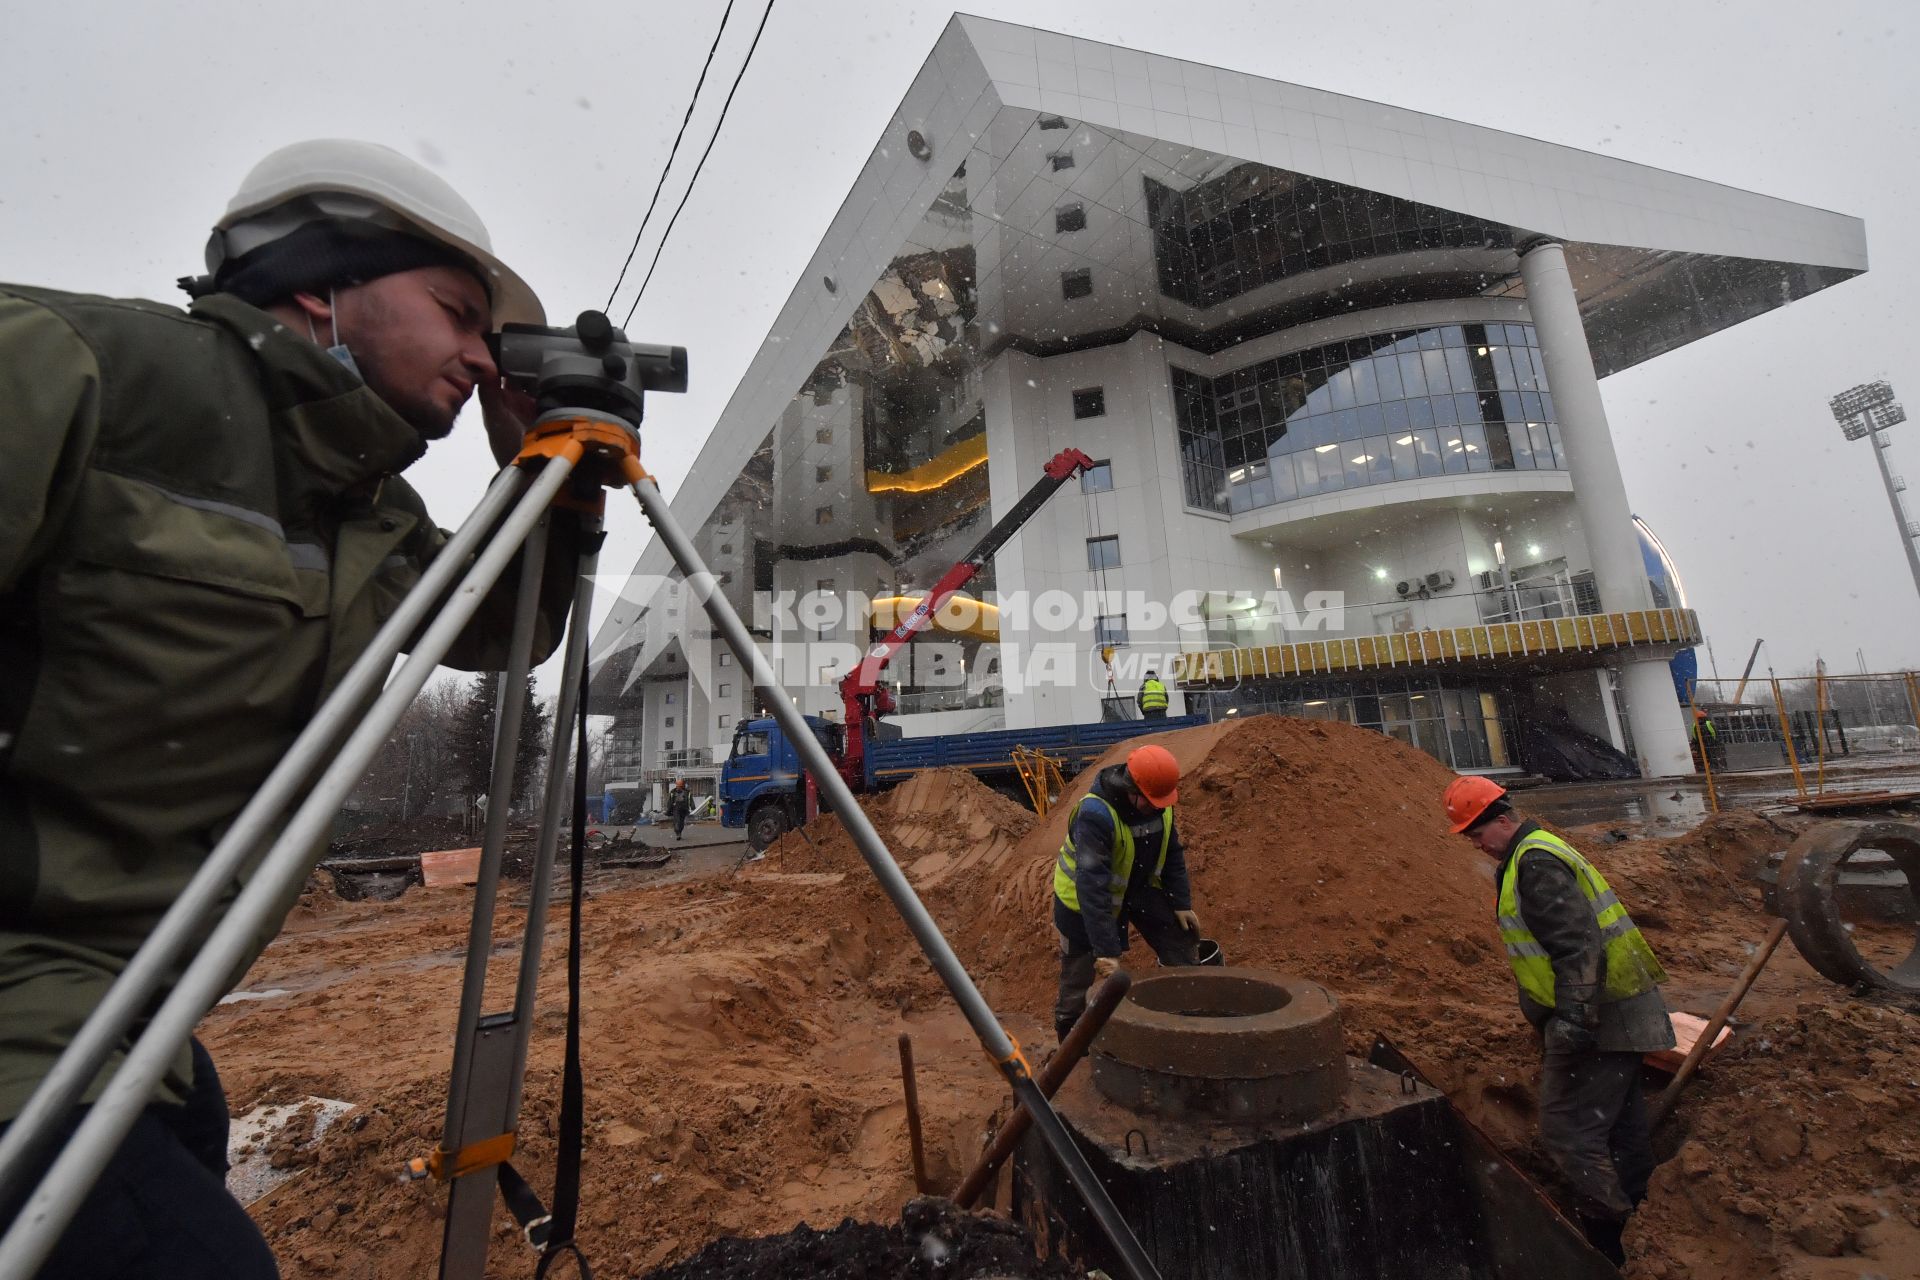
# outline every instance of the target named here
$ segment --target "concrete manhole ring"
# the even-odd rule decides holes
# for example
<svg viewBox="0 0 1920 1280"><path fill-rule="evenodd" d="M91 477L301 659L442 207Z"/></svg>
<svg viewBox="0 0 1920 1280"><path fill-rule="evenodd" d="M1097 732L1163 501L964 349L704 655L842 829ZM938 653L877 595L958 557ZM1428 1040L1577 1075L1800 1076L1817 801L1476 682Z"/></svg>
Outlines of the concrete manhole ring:
<svg viewBox="0 0 1920 1280"><path fill-rule="evenodd" d="M1841 870L1856 850L1882 850L1906 877L1908 894L1920 892L1920 824L1881 821L1877 822L1829 822L1806 831L1788 850L1778 875L1777 900L1795 945L1810 965L1824 976L1843 985L1860 985L1920 995L1920 925L1915 925L1915 945L1897 965L1880 969L1861 954L1834 901Z"/></svg>
<svg viewBox="0 0 1920 1280"><path fill-rule="evenodd" d="M1256 969L1230 966L1174 969L1137 980L1093 1047L1093 1083L1103 1094L1123 1106L1163 1115L1202 1115L1238 1122L1299 1122L1337 1107L1345 1092L1346 1068L1337 999L1317 984Z"/></svg>

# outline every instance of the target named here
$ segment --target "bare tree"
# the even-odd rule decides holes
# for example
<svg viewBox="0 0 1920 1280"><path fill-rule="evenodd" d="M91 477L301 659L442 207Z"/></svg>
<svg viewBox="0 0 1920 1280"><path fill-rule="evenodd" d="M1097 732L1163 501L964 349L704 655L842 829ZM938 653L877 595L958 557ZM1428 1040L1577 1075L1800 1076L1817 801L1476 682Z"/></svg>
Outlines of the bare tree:
<svg viewBox="0 0 1920 1280"><path fill-rule="evenodd" d="M425 686L408 707L376 755L348 804L376 820L402 820L443 809L448 799L459 794L457 733L461 710L468 698L466 678L444 673Z"/></svg>

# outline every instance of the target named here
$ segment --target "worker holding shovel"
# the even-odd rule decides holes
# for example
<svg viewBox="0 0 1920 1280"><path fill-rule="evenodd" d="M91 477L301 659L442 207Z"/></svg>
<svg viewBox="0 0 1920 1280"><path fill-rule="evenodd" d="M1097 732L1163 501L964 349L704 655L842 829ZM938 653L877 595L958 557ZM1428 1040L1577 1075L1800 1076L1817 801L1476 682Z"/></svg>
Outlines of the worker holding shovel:
<svg viewBox="0 0 1920 1280"><path fill-rule="evenodd" d="M1060 941L1061 975L1055 1014L1056 1033L1062 1041L1086 1007L1087 993L1096 977L1112 971L1128 946L1127 924L1135 926L1164 965L1194 965L1200 923L1192 909L1190 882L1173 812L1179 776L1179 764L1165 747L1149 745L1135 748L1124 762L1102 770L1075 810L1055 867L1053 921Z"/></svg>
<svg viewBox="0 0 1920 1280"><path fill-rule="evenodd" d="M1517 980L1522 1011L1543 1037L1540 1138L1581 1202L1576 1212L1591 1244L1618 1265L1624 1263L1621 1235L1628 1217L1644 1198L1654 1162L1640 1080L1641 1056L1675 1046L1671 1022L1658 985L1667 975L1604 876L1574 849L1514 809L1504 788L1485 777L1456 778L1443 796L1450 828L1498 861L1496 920Z"/></svg>

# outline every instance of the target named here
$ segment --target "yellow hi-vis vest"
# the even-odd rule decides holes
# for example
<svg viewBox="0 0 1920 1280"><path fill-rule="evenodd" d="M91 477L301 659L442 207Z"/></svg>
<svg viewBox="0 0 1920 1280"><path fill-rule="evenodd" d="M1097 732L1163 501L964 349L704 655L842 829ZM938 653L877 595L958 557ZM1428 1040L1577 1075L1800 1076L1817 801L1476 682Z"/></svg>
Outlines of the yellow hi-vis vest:
<svg viewBox="0 0 1920 1280"><path fill-rule="evenodd" d="M1530 851L1544 850L1553 854L1571 869L1594 912L1604 946L1606 964L1601 1003L1614 1002L1647 992L1666 980L1666 975L1635 923L1601 874L1568 843L1546 832L1537 830L1522 841L1509 862L1501 885L1497 909L1499 930L1521 990L1546 1009L1555 1007L1555 977L1549 954L1541 947L1519 912L1518 879L1521 858Z"/></svg>
<svg viewBox="0 0 1920 1280"><path fill-rule="evenodd" d="M1170 703L1166 686L1157 678L1145 680L1141 687L1138 700L1143 711L1165 710Z"/></svg>
<svg viewBox="0 0 1920 1280"><path fill-rule="evenodd" d="M1115 833L1110 866L1110 883L1113 913L1117 918L1121 914L1136 855L1133 833L1112 804L1100 796L1090 794L1082 798L1081 805L1091 801L1101 803L1110 813ZM1076 862L1070 819L1068 833L1057 859L1054 878L1054 893L1067 908L1076 912L1080 910L1075 876ZM1161 879L1173 829L1173 810L1169 808L1161 813L1162 830L1151 882L1154 888L1163 888Z"/></svg>

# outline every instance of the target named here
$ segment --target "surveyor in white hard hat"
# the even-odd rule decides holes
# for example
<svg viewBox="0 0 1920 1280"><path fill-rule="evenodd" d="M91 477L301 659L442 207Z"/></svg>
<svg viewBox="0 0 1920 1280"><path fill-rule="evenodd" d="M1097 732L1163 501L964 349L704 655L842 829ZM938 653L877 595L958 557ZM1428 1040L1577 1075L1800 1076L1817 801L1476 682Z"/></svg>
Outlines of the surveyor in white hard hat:
<svg viewBox="0 0 1920 1280"><path fill-rule="evenodd" d="M215 227L190 309L0 284L0 949L0 1125L11 1121L232 820L446 540L400 472L447 432L476 388L492 405L494 457L510 457L521 434L484 339L500 322L542 320L534 292L498 259L476 214L445 182L396 152L370 143L316 140L276 151L252 171ZM197 1042L181 1046L174 1065L56 1248L41 1277L272 1277L278 1273L262 1236L224 1187L228 1111L212 1062ZM504 661L515 582L499 585L447 661L494 670ZM567 572L548 572L537 646L544 655L558 640L573 587ZM578 523L555 513L553 564L572 567ZM17 1190L0 1215L11 1222L21 1202Z"/></svg>

